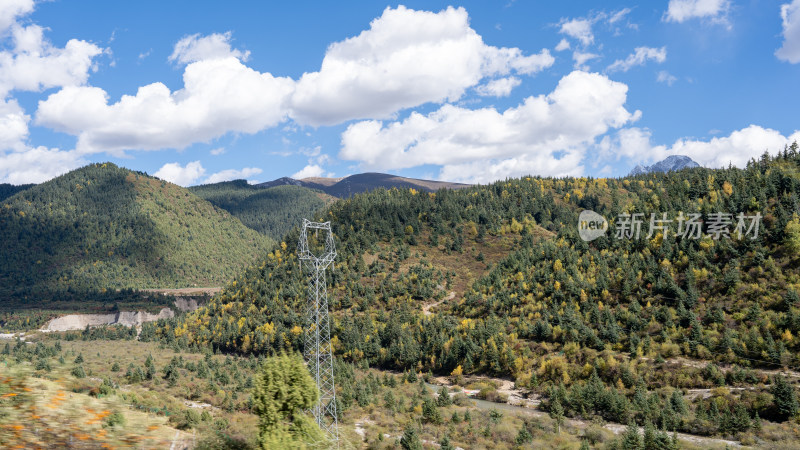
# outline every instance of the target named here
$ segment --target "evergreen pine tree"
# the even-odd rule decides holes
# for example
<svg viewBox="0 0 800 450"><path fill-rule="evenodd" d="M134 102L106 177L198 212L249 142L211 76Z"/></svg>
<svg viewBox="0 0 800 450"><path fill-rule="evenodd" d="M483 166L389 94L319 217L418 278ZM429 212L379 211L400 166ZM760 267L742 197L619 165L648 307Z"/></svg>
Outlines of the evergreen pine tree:
<svg viewBox="0 0 800 450"><path fill-rule="evenodd" d="M446 386L442 386L437 399L437 404L441 407L446 407L451 405L452 401L447 387Z"/></svg>
<svg viewBox="0 0 800 450"><path fill-rule="evenodd" d="M446 433L439 442L440 446L440 450L455 450L455 448L451 443L448 435Z"/></svg>
<svg viewBox="0 0 800 450"><path fill-rule="evenodd" d="M438 408L436 404L432 399L428 398L423 401L422 408L422 418L424 422L429 423L437 424L437 425L442 423L442 417Z"/></svg>
<svg viewBox="0 0 800 450"><path fill-rule="evenodd" d="M564 410L558 398L556 398L551 402L549 414L552 419L556 422L556 433L560 433L560 428L564 420Z"/></svg>
<svg viewBox="0 0 800 450"><path fill-rule="evenodd" d="M638 427L632 420L628 426L625 433L624 433L621 445L623 450L642 450L642 445L641 436L640 436Z"/></svg>
<svg viewBox="0 0 800 450"><path fill-rule="evenodd" d="M658 450L657 442L657 438L656 431L654 427L650 421L645 424L644 431L643 444L645 450Z"/></svg>
<svg viewBox="0 0 800 450"><path fill-rule="evenodd" d="M408 426L405 430L403 435L400 440L400 445L402 449L407 450L423 450L423 446L415 428L412 426Z"/></svg>
<svg viewBox="0 0 800 450"><path fill-rule="evenodd" d="M302 447L303 443L319 443L325 439L324 434L313 420L304 413L318 401L319 392L301 357L286 354L266 359L257 376L253 393L255 411L259 418L259 439L263 448L293 448Z"/></svg>
<svg viewBox="0 0 800 450"><path fill-rule="evenodd" d="M515 439L515 443L518 445L522 445L531 441L532 441L533 437L527 428L527 426L523 424L518 433Z"/></svg>
<svg viewBox="0 0 800 450"><path fill-rule="evenodd" d="M796 393L791 385L786 380L784 376L775 376L772 380L772 385L770 391L774 398L773 402L776 409L777 415L782 421L795 416L798 414L799 407Z"/></svg>

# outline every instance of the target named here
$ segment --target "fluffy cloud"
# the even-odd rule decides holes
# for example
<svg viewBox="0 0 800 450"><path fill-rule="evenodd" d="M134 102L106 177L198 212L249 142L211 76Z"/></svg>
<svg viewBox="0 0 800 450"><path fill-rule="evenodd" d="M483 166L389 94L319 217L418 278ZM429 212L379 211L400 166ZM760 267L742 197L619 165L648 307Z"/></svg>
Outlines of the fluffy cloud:
<svg viewBox="0 0 800 450"><path fill-rule="evenodd" d="M400 110L430 102L452 101L461 97L468 88L475 86L486 76L506 75L513 71L522 74L534 73L552 65L554 60L546 49L537 54L526 56L517 48L499 48L486 45L480 36L470 27L468 13L462 8L448 8L437 13L413 10L400 6L395 9L387 8L380 17L372 21L369 29L354 37L332 44L327 50L320 71L304 74L298 82L291 104L293 118L300 123L314 125L329 125L360 118L386 118Z"/></svg>
<svg viewBox="0 0 800 450"><path fill-rule="evenodd" d="M492 80L483 85L477 87L476 91L479 95L484 96L504 97L509 95L513 89L521 84L521 79L514 77L506 77L503 78Z"/></svg>
<svg viewBox="0 0 800 450"><path fill-rule="evenodd" d="M556 46L554 51L562 51L570 49L570 43L566 39L562 38Z"/></svg>
<svg viewBox="0 0 800 450"><path fill-rule="evenodd" d="M670 0L665 16L665 20L681 23L687 20L695 18L700 18L711 19L712 21L725 22L725 17L730 7L730 0Z"/></svg>
<svg viewBox="0 0 800 450"><path fill-rule="evenodd" d="M28 123L30 118L19 105L16 100L11 99L6 101L0 99L0 151L7 150L11 150L20 151L24 149L25 141L28 136Z"/></svg>
<svg viewBox="0 0 800 450"><path fill-rule="evenodd" d="M659 48L641 47L637 47L634 52L628 56L625 60L617 60L606 68L607 72L621 71L626 72L633 67L643 65L649 60L659 63L663 63L666 59L666 48L664 47Z"/></svg>
<svg viewBox="0 0 800 450"><path fill-rule="evenodd" d="M294 179L301 179L313 177L320 177L324 174L324 169L320 165L316 164L307 164L304 168L290 176Z"/></svg>
<svg viewBox="0 0 800 450"><path fill-rule="evenodd" d="M792 3L781 5L781 12L784 42L781 47L775 53L778 59L794 64L800 62L800 0L793 0Z"/></svg>
<svg viewBox="0 0 800 450"><path fill-rule="evenodd" d="M750 159L760 157L765 150L773 154L783 150L784 146L800 140L800 131L795 131L792 135L786 136L775 130L754 125L734 131L728 136L716 137L707 141L685 138L678 140L669 147L664 145L653 146L650 141L651 135L650 130L635 128L622 129L613 138L605 137L599 146L604 157L623 157L635 162L651 162L663 159L671 155L686 155L705 167L714 168L726 167L731 164L737 167L744 167Z"/></svg>
<svg viewBox="0 0 800 450"><path fill-rule="evenodd" d="M244 65L235 57L219 58L190 63L183 74L184 88L172 93L163 83L154 83L140 88L135 96L125 95L117 103L109 104L106 92L96 87L67 87L39 102L35 123L78 136L77 150L86 153L107 151L119 153L127 149L142 149L183 148L195 142L205 142L230 132L254 133L280 123L286 116L285 102L292 91L293 83L291 79L274 77L268 73L260 73Z"/></svg>
<svg viewBox="0 0 800 450"><path fill-rule="evenodd" d="M42 147L36 148L27 148L23 151L6 153L0 152L0 182L14 184L41 183L88 163L80 155L73 151L64 151Z"/></svg>
<svg viewBox="0 0 800 450"><path fill-rule="evenodd" d="M638 118L639 112L632 114L624 108L628 86L608 79L604 75L575 71L560 80L558 86L550 94L526 98L522 104L501 112L491 108L471 110L447 104L427 115L412 113L406 120L387 124L377 121L363 121L349 126L342 136L341 158L359 161L368 169L401 169L426 164L443 165L440 177L454 180L483 182L526 173L549 175L574 174L582 170L579 163L587 146L610 128L617 128Z"/></svg>
<svg viewBox="0 0 800 450"><path fill-rule="evenodd" d="M580 41L582 45L587 46L593 43L594 37L592 30L592 20L584 18L579 18L577 19L573 19L566 21L562 21L559 32L563 34L567 35Z"/></svg>
<svg viewBox="0 0 800 450"><path fill-rule="evenodd" d="M248 168L244 168L241 170L230 169L221 171L213 174L204 181L209 184L238 179L246 179L254 175L262 174L262 169L253 167Z"/></svg>
<svg viewBox="0 0 800 450"><path fill-rule="evenodd" d="M3 0L0 4L0 35L6 31L12 24L16 23L16 19L33 11L34 7L34 3L33 0Z"/></svg>
<svg viewBox="0 0 800 450"><path fill-rule="evenodd" d="M154 175L154 176L181 186L189 186L197 183L205 174L206 170L202 165L200 161L194 161L182 166L178 163L168 163L161 167ZM220 171L209 176L202 182L205 184L209 184L238 179L244 179L262 173L261 169L253 167L238 170L232 169Z"/></svg>
<svg viewBox="0 0 800 450"><path fill-rule="evenodd" d="M242 59L248 55L230 47L231 33L186 36L178 42L170 59L186 66L183 76L184 88L172 93L162 82L140 87L136 95L124 95L118 102L109 104L107 92L97 87L67 87L40 102L35 123L78 136L77 150L86 153L107 151L118 154L129 149L184 148L192 143L208 141L230 132L253 133L275 126L290 116L300 123L315 125L334 124L357 118L385 118L404 108L456 99L488 77L535 73L553 64L554 59L546 49L537 54L525 56L518 48L501 48L485 45L482 39L469 25L468 15L463 8L449 8L438 13L411 10L401 6L395 9L388 8L360 35L330 45L319 72L305 74L297 81L256 71L244 65Z"/></svg>
<svg viewBox="0 0 800 450"><path fill-rule="evenodd" d="M205 174L205 170L199 161L195 161L186 164L186 166L182 166L178 163L168 163L162 166L154 175L154 176L175 184L182 186L189 186Z"/></svg>
<svg viewBox="0 0 800 450"><path fill-rule="evenodd" d="M520 177L533 174L558 177L569 176L583 176L584 168L582 161L584 154L583 149L572 149L557 156L550 153L530 154L525 154L506 159L486 161L477 161L461 164L446 165L442 167L439 176L440 180L470 183L488 184L494 181L515 177Z"/></svg>
<svg viewBox="0 0 800 450"><path fill-rule="evenodd" d="M36 25L23 27L14 24L11 28L12 46L10 50L0 52L0 99L13 90L37 91L54 87L80 85L86 82L90 71L93 67L93 58L102 53L102 48L85 41L73 39L69 40L64 48L53 47L44 37L42 28Z"/></svg>
<svg viewBox="0 0 800 450"><path fill-rule="evenodd" d="M243 52L232 48L230 44L231 38L231 31L224 33L215 33L207 36L203 36L196 34L186 36L177 42L173 52L169 58L170 61L182 64L187 64L208 59L212 59L233 57L246 62L249 57L250 51Z"/></svg>

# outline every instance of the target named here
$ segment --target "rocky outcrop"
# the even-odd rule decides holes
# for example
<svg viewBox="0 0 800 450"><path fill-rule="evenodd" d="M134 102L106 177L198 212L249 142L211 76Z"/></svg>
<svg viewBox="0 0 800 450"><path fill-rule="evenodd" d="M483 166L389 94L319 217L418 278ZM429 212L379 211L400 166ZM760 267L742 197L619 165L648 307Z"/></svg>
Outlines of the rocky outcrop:
<svg viewBox="0 0 800 450"><path fill-rule="evenodd" d="M120 312L112 314L75 314L63 316L50 321L42 330L46 332L57 331L84 330L87 326L92 327L106 325L123 325L128 327L135 326L139 326L143 323L174 317L174 312L169 308L164 308L157 314L153 314L141 311L136 311Z"/></svg>

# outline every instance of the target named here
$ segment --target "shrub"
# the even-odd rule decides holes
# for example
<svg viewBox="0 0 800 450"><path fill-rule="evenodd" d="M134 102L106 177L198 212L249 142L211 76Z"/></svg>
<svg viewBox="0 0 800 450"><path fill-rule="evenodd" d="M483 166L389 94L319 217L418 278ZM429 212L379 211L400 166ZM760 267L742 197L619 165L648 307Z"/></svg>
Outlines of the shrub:
<svg viewBox="0 0 800 450"><path fill-rule="evenodd" d="M105 421L104 426L107 427L113 427L118 426L123 427L125 424L125 418L123 414L119 412L114 412L108 416Z"/></svg>
<svg viewBox="0 0 800 450"><path fill-rule="evenodd" d="M85 378L86 374L84 369L82 365L79 365L72 369L71 374L77 378Z"/></svg>

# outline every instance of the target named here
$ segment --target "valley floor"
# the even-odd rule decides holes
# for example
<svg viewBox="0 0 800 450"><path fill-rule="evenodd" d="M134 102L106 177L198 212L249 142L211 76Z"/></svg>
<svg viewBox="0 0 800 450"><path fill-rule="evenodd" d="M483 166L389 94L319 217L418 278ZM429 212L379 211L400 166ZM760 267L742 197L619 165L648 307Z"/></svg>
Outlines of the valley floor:
<svg viewBox="0 0 800 450"><path fill-rule="evenodd" d="M131 340L81 340L79 333L28 333L25 342L0 338L0 348L10 345L0 356L0 402L6 407L0 417L0 446L47 447L61 443L78 447L198 448L257 447L257 417L249 412L249 393L258 359L183 352L156 343ZM516 388L511 380L467 376L458 387L447 377L428 378L429 384L406 380L406 374L349 368L336 383L341 386L340 401L346 406L340 422L342 448L399 448L398 441L409 427L415 427L425 448L437 448L446 434L454 446L462 448L578 448L584 439L594 448L611 448L627 430L626 426L594 420L566 419L557 434L554 422L547 413L537 409L538 398ZM762 434L746 443L758 448L800 448L789 436L798 436L791 426L764 422ZM681 448L721 448L742 446L741 442L729 439L677 434ZM492 393L493 398L524 406L489 402L464 396L473 389ZM441 386L449 386L452 404L440 404L432 414L428 405L435 403ZM685 396L707 395L697 390L687 390ZM171 365L177 375L169 375Z"/></svg>

